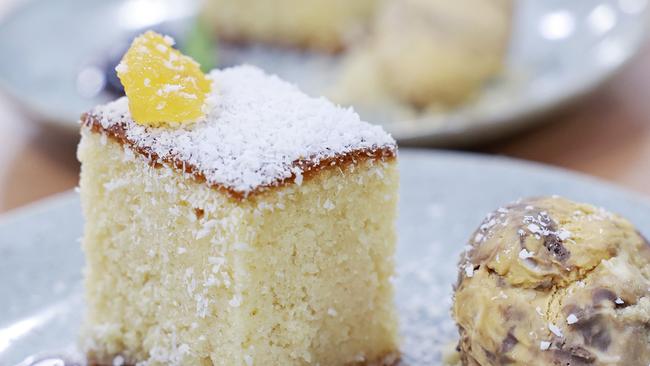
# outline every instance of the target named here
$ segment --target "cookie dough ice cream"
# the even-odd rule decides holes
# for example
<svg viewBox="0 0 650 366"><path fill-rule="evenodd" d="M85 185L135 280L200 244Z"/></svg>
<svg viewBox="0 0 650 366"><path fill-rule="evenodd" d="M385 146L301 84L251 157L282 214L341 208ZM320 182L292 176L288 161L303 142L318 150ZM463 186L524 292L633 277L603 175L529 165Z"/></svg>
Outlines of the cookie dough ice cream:
<svg viewBox="0 0 650 366"><path fill-rule="evenodd" d="M459 275L452 312L458 325L460 336L459 349L463 365L650 365L650 245L631 223L621 217L590 205L576 203L559 197L526 199L491 213L474 234L467 249L461 257Z"/></svg>

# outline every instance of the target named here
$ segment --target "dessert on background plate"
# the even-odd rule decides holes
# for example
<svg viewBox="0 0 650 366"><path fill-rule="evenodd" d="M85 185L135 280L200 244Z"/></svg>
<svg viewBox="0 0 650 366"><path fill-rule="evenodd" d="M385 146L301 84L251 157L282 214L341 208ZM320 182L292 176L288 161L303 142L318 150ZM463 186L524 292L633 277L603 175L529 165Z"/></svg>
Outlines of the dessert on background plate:
<svg viewBox="0 0 650 366"><path fill-rule="evenodd" d="M452 314L458 325L460 339L458 347L462 366L510 365L635 365L644 366L650 364L650 245L631 223L617 215L590 205L577 203L558 197L544 197L520 201L491 213L474 234L467 249L461 258Z"/></svg>
<svg viewBox="0 0 650 366"><path fill-rule="evenodd" d="M340 51L359 33L368 26L381 0L283 0L279 1L251 0L208 0L202 14L220 38L236 42L264 42L273 44L305 48L329 52Z"/></svg>
<svg viewBox="0 0 650 366"><path fill-rule="evenodd" d="M508 37L509 49L503 72L493 78L481 89L476 97L449 109L417 110L388 99L362 107L359 101L353 105L365 120L380 124L399 141L405 144L460 148L506 135L539 122L539 116L571 102L593 90L619 70L640 50L646 39L650 6L646 1L612 0L605 4L617 21L608 28L595 33L590 26L571 27L572 33L560 34L554 31L559 9L563 19L573 19L574 24L592 24L604 6L601 2L585 0L562 2L561 9L552 1L523 0L515 2L512 19L512 29ZM195 11L194 1L179 0L163 1L128 1L51 0L22 3L0 26L0 44L4 54L16 56L0 58L0 85L22 106L39 118L35 121L68 133L78 134L77 120L80 113L114 98L108 95L122 90L114 80L115 53L124 53L123 45L133 37L135 28L153 26L176 36L182 46L196 43L210 45L206 40L213 36L195 36L196 25L187 18ZM251 63L297 85L308 94L323 95L336 77L341 55L304 51L299 48L265 46L257 42L247 45L220 42L218 46L218 60L224 66ZM204 52L209 46L184 48L187 53L207 66ZM462 14L470 16L483 13L473 9ZM48 89L42 85L44 71L48 76ZM364 95L371 88L361 88L357 95ZM461 0L443 2L454 7ZM50 32L51 24L57 24L57 32ZM39 39L39 47L33 47L34 39ZM621 50L610 58L612 49ZM352 6L361 0L345 2ZM489 0L477 6L489 6Z"/></svg>
<svg viewBox="0 0 650 366"><path fill-rule="evenodd" d="M215 34L227 43L264 43L285 45L325 52L342 51L338 60L340 64L333 76L319 92L327 94L337 102L363 106L363 110L386 109L386 104L403 116L416 115L423 110L451 108L472 99L488 81L503 71L510 37L513 11L513 0L383 0L327 1L319 0L270 2L263 0L209 0L201 15L215 29Z"/></svg>
<svg viewBox="0 0 650 366"><path fill-rule="evenodd" d="M386 100L392 100L400 105L416 110L449 108L463 103L476 96L485 83L503 71L510 37L513 9L513 2L509 0L462 0L458 1L436 0L387 0L379 10L368 37L349 52L345 58L339 79L332 89L332 97L341 102L364 105L381 103Z"/></svg>
<svg viewBox="0 0 650 366"><path fill-rule="evenodd" d="M202 74L194 61L172 49L172 39L149 32L135 39L117 70L128 96L95 108L83 116L78 156L82 164L80 187L85 222L83 246L86 257L85 282L87 309L80 342L90 362L122 362L141 365L300 365L392 364L398 355L397 322L393 301L393 287L388 279L394 274L395 228L398 177L396 143L382 128L361 121L352 110L340 108L323 99L309 98L292 85L248 65Z"/></svg>

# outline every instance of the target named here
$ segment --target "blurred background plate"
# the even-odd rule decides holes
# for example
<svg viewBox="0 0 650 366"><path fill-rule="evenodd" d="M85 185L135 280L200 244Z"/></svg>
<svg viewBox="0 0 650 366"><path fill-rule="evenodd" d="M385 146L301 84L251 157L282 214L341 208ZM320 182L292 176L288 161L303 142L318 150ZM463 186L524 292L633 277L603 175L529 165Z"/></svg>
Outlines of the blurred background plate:
<svg viewBox="0 0 650 366"><path fill-rule="evenodd" d="M401 173L399 218L397 223L398 235L396 296L402 331L405 366L440 365L440 352L452 346L456 336L456 328L450 317L451 287L456 278L456 265L458 257L468 238L487 213L520 197L558 194L574 200L593 203L624 215L632 221L644 235L650 236L650 203L644 198L588 177L521 161L495 157L455 153L439 153L405 149L400 152L400 169ZM14 212L0 219L0 309L0 366L14 365L30 355L45 352L53 355L73 351L84 306L82 296L82 277L83 257L78 240L81 235L83 223L77 193L70 192Z"/></svg>
<svg viewBox="0 0 650 366"><path fill-rule="evenodd" d="M420 118L406 117L384 105L358 107L364 119L383 124L402 144L454 147L467 145L503 136L534 124L540 115L562 106L591 91L619 70L640 48L646 37L649 14L648 0L545 0L520 0L516 2L512 34L504 72L491 80L479 91L478 97L451 109L423 114ZM116 97L111 91L112 68L133 35L149 27L174 34L182 45L199 7L198 1L114 0L32 0L20 7L0 25L0 48L4 57L0 58L0 86L43 122L58 128L75 132L78 115L90 107ZM255 64L298 84L312 95L324 94L340 68L341 57L263 46L235 46L223 44L218 50L220 67L245 62Z"/></svg>
<svg viewBox="0 0 650 366"><path fill-rule="evenodd" d="M637 53L646 39L649 15L647 0L613 0L609 1L579 0L524 0L516 3L515 21L505 73L487 84L476 101L439 116L390 125L389 129L404 141L424 144L431 143L439 146L462 145L503 136L535 123L544 114L564 106L589 93L611 77Z"/></svg>
<svg viewBox="0 0 650 366"><path fill-rule="evenodd" d="M197 12L197 2L187 0L167 1L145 0L29 0L18 6L0 25L0 49L3 55L0 59L0 86L39 121L55 127L77 133L77 122L81 113L96 105L116 98L107 89L107 69L115 58L121 56L130 37L143 29L156 26L163 22L173 27L184 23Z"/></svg>

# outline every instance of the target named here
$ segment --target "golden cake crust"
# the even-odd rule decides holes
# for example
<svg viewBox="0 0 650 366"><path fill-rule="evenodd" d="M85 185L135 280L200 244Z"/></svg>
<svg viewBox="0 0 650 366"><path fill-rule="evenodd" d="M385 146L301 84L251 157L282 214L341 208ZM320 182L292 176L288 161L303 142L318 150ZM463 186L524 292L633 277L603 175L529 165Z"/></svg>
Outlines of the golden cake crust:
<svg viewBox="0 0 650 366"><path fill-rule="evenodd" d="M229 195L233 199L240 200L261 194L271 189L295 183L296 173L289 177L277 180L269 184L261 185L249 192L244 193L218 183L208 183L202 171L188 161L175 157L161 157L153 151L145 147L138 146L127 137L125 125L117 124L104 128L98 118L90 113L84 113L81 117L81 123L83 127L88 127L93 133L102 133L120 144L129 148L148 160L152 166L167 165L191 175L196 181L206 183L211 187ZM388 146L371 149L359 149L314 162L314 159L301 159L293 161L293 166L301 169L303 181L311 178L323 170L327 169L344 168L348 166L371 160L388 161L393 160L397 155L396 147Z"/></svg>

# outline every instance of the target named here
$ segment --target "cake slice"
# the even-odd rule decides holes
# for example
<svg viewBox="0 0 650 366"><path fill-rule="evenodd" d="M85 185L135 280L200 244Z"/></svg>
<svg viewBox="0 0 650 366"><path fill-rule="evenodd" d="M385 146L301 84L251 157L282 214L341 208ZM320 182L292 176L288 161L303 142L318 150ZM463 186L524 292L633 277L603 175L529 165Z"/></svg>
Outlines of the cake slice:
<svg viewBox="0 0 650 366"><path fill-rule="evenodd" d="M331 52L343 49L348 41L369 26L371 20L381 0L276 0L272 1L262 0L207 0L203 16L219 37L228 41L244 41L263 42L288 46L294 46Z"/></svg>
<svg viewBox="0 0 650 366"><path fill-rule="evenodd" d="M86 257L85 282L87 306L81 341L90 362L107 363L117 360L140 365L334 365L391 364L397 352L397 324L390 278L394 272L395 226L398 178L395 141L379 127L362 122L352 110L339 108L327 101L307 97L295 87L248 65L209 73L211 89L206 99L205 116L190 124L151 127L134 122L129 111L129 101L126 97L96 108L83 116L78 157L82 164L80 187L85 223L83 246Z"/></svg>

